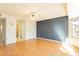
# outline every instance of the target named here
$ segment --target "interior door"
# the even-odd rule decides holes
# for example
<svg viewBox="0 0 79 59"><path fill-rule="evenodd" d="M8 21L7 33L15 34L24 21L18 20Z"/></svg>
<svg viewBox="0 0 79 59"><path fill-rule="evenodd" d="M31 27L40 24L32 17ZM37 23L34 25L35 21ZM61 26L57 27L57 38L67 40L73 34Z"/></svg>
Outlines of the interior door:
<svg viewBox="0 0 79 59"><path fill-rule="evenodd" d="M4 45L5 43L5 20L2 18L0 18L0 45Z"/></svg>
<svg viewBox="0 0 79 59"><path fill-rule="evenodd" d="M18 20L16 24L16 41L18 41L16 42L21 41L25 39L25 32L24 34L25 30L25 22L22 20Z"/></svg>

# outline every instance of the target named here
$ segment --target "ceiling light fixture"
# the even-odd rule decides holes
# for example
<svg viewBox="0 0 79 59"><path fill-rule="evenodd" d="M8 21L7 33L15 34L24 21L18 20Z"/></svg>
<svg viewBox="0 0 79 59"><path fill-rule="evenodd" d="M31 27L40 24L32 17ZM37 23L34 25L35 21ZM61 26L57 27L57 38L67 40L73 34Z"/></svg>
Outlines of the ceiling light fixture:
<svg viewBox="0 0 79 59"><path fill-rule="evenodd" d="M35 12L31 12L31 18L32 20L36 20L38 18L36 13Z"/></svg>

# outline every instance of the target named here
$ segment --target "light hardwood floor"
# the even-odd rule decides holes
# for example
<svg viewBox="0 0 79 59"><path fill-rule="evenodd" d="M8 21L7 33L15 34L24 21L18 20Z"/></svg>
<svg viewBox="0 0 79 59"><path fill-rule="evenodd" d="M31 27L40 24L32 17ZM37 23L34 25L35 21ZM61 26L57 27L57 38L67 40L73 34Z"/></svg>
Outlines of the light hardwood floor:
<svg viewBox="0 0 79 59"><path fill-rule="evenodd" d="M70 55L66 50L65 52L60 49L60 48L64 48L63 47L61 43L54 42L52 41L42 40L38 38L37 39L27 40L19 42L15 44L11 44L6 46L0 46L0 55L3 56L69 56ZM74 48L74 49L77 55L79 54L79 48L75 47Z"/></svg>

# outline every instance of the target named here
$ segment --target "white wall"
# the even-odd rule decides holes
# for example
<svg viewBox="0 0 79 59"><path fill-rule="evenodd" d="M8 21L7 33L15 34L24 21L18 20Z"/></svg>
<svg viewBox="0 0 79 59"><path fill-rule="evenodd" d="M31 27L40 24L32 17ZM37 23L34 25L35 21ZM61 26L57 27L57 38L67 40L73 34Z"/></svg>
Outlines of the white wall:
<svg viewBox="0 0 79 59"><path fill-rule="evenodd" d="M25 17L18 18L16 19L20 20L18 19L23 20L25 21L25 40L29 40L30 39L36 38L36 20L33 20L29 15Z"/></svg>
<svg viewBox="0 0 79 59"><path fill-rule="evenodd" d="M16 43L14 42L16 42L16 18L11 16L6 16L6 44Z"/></svg>
<svg viewBox="0 0 79 59"><path fill-rule="evenodd" d="M25 28L25 36L26 40L34 38L36 38L36 21L29 19L31 18L26 18L25 21L26 21Z"/></svg>
<svg viewBox="0 0 79 59"><path fill-rule="evenodd" d="M19 19L13 16L5 15L4 15L6 18L6 44L16 43L16 20ZM20 19L25 20L25 40L30 40L28 39L36 38L36 21L30 19L30 16L29 18L27 17L24 19L20 18Z"/></svg>

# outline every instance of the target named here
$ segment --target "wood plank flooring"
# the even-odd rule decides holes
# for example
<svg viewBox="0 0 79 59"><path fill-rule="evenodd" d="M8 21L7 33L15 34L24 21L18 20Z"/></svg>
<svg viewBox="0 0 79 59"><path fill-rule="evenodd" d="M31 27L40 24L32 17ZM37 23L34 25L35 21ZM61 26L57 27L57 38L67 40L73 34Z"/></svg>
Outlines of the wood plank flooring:
<svg viewBox="0 0 79 59"><path fill-rule="evenodd" d="M67 52L69 51L64 50L66 51L61 50L60 48L64 49L64 48L61 43L57 43L52 41L42 40L38 38L36 39L34 39L22 41L15 44L12 44L4 46L0 46L0 56L69 56L71 55ZM74 49L77 55L79 55L79 48L74 47Z"/></svg>

